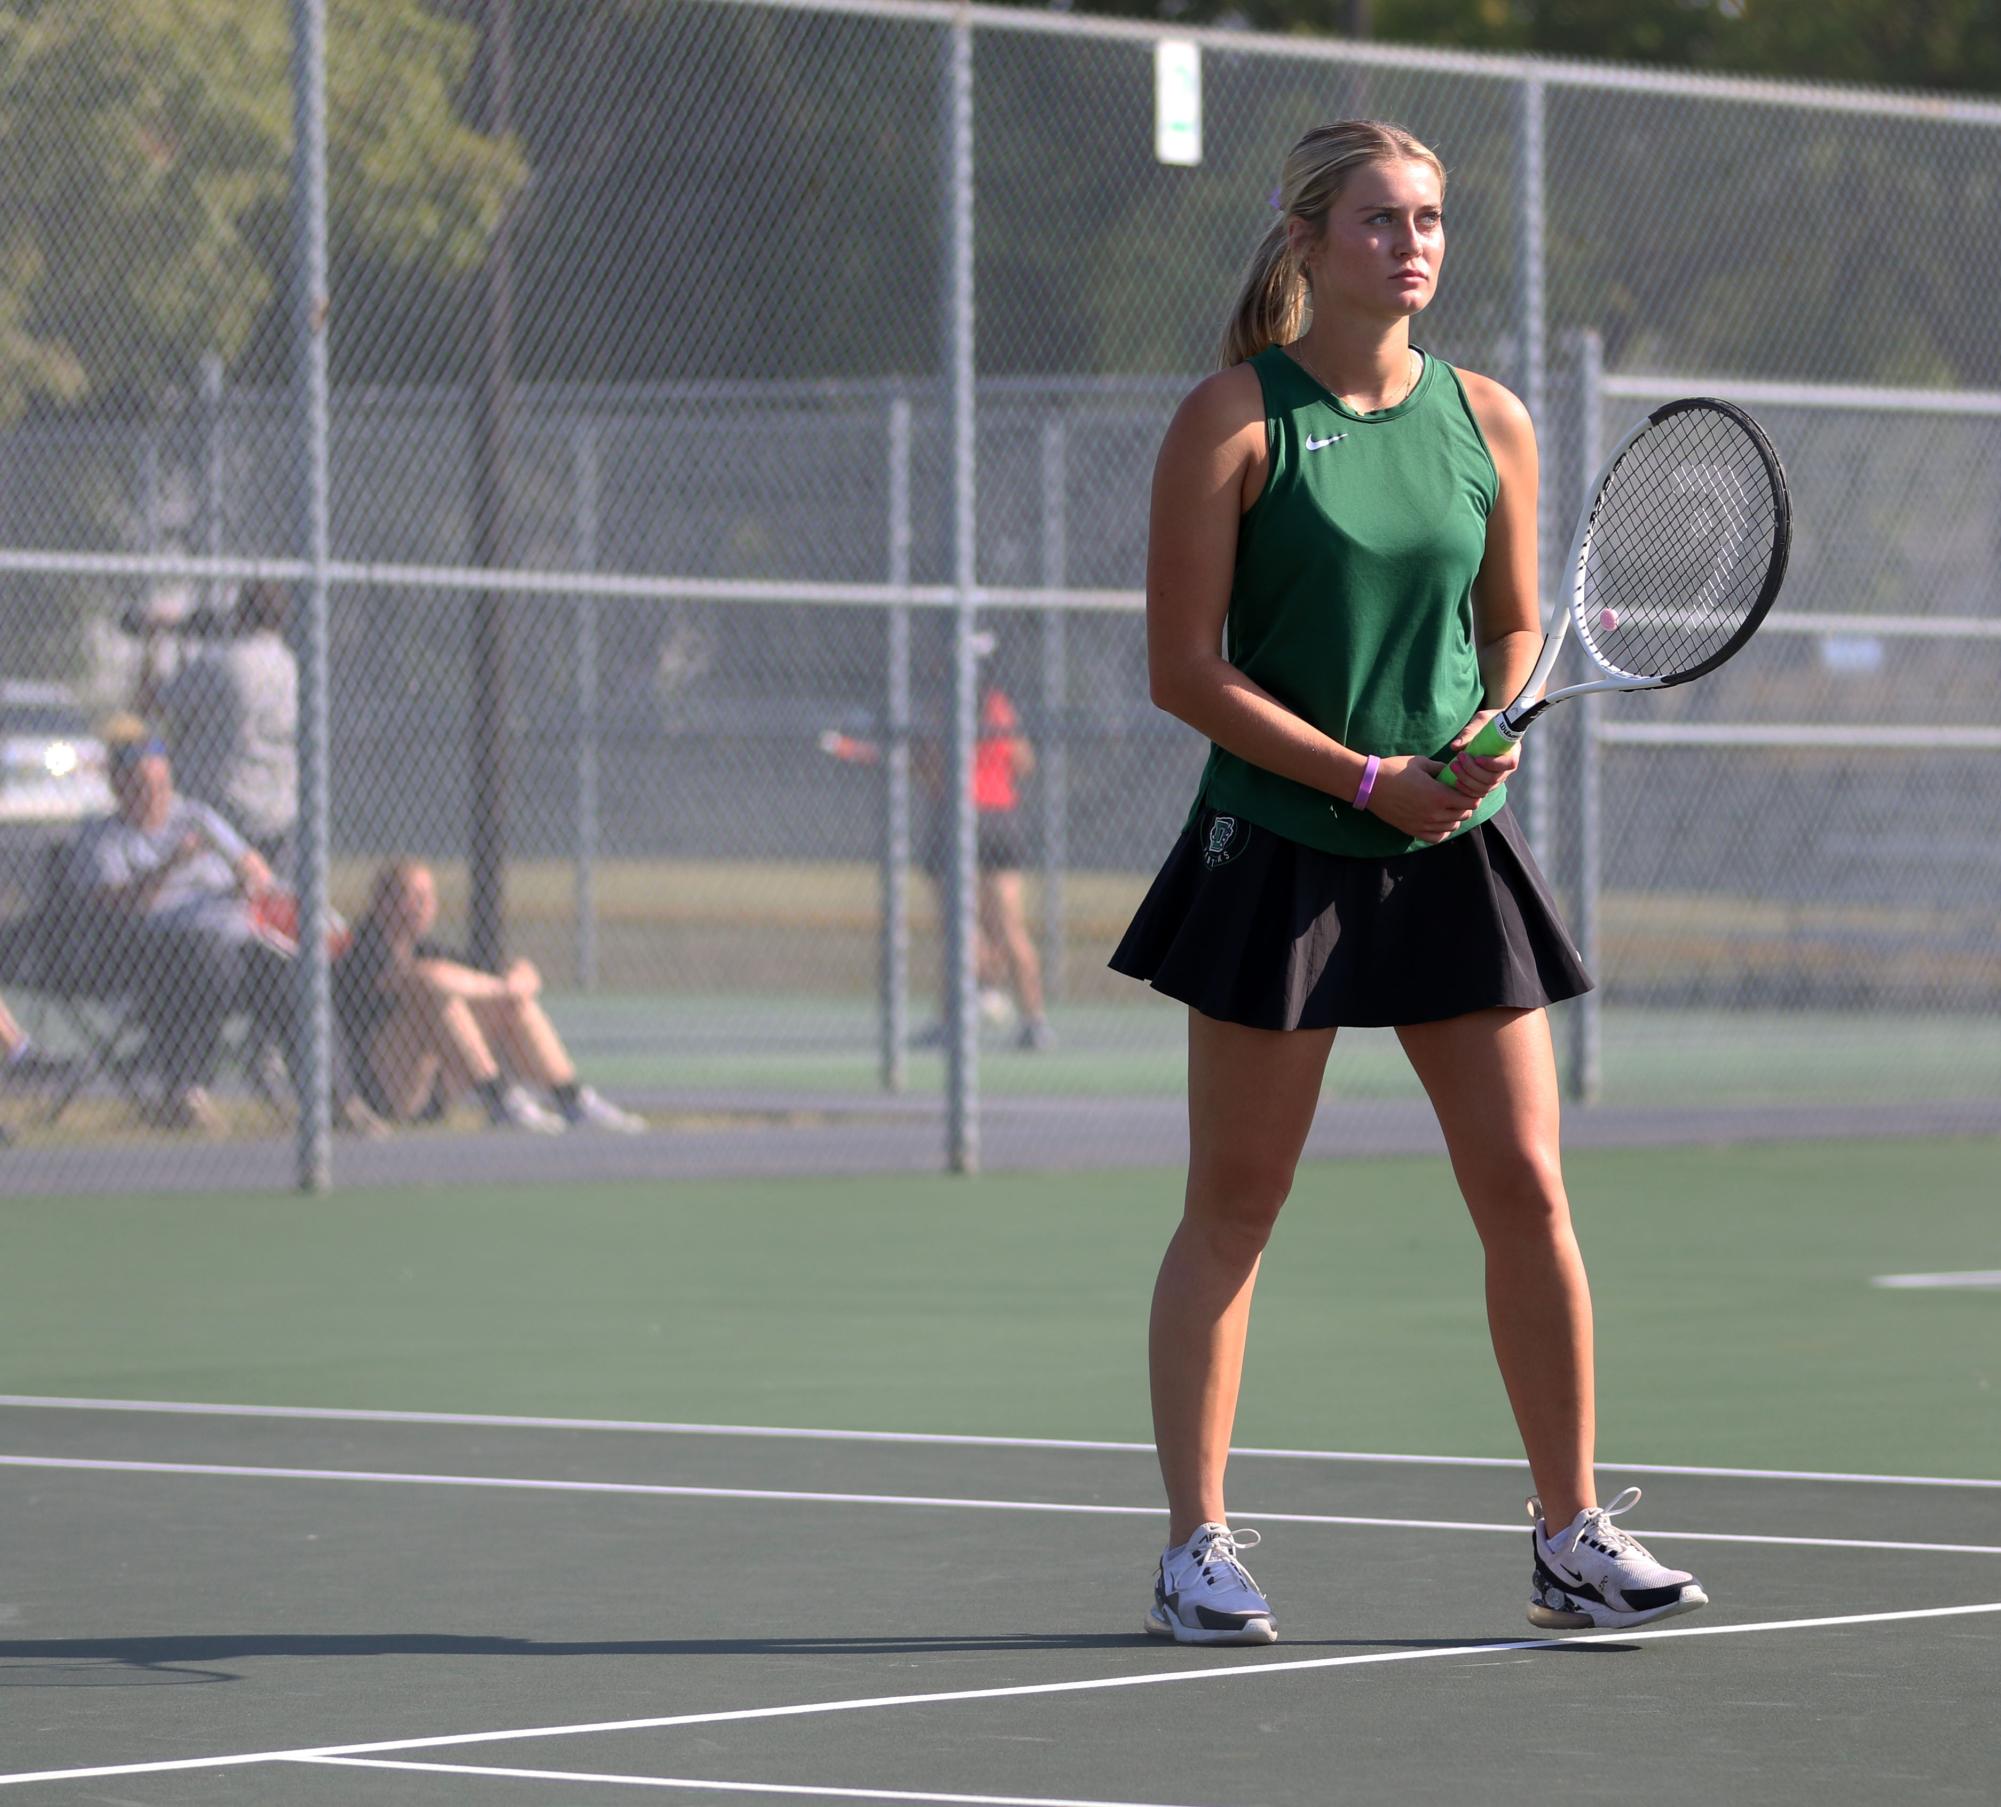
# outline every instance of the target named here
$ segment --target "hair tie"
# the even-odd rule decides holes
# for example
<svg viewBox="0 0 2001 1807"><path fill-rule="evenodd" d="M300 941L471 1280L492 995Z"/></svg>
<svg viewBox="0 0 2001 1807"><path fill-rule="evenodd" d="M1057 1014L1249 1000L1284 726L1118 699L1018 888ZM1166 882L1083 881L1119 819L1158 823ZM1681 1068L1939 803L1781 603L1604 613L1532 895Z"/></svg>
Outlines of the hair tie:
<svg viewBox="0 0 2001 1807"><path fill-rule="evenodd" d="M1268 197L1268 202L1273 211L1283 211L1282 194L1281 188L1275 187Z"/></svg>

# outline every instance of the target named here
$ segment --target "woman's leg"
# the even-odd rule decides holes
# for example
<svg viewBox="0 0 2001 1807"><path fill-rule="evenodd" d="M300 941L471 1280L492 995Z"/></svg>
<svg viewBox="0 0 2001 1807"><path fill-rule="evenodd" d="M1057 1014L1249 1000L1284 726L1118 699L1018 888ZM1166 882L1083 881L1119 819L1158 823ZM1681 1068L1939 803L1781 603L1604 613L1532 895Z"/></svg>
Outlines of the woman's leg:
<svg viewBox="0 0 2001 1807"><path fill-rule="evenodd" d="M399 1034L414 1050L434 1056L437 1062L436 1074L448 1098L492 1083L500 1078L500 1065L468 1002L418 975L399 994L399 1008L382 1035Z"/></svg>
<svg viewBox="0 0 2001 1807"><path fill-rule="evenodd" d="M1218 1021L1191 1010L1189 1040L1190 1162L1183 1217L1169 1245L1157 1280L1150 1329L1150 1364L1156 1443L1169 1505L1169 1546L1184 1544L1200 1524L1224 1520L1224 1474L1241 1376L1252 1293L1263 1247L1289 1188L1315 1109L1334 1030L1264 1031Z"/></svg>
<svg viewBox="0 0 2001 1807"><path fill-rule="evenodd" d="M1587 1278L1573 1231L1561 1172L1558 1087L1546 1014L1540 1010L1495 1010L1398 1030L1399 1037L1438 1114L1454 1170L1485 1251L1487 1308L1493 1345L1549 1527L1560 1528L1596 1500L1593 1472L1595 1425L1592 1317Z"/></svg>
<svg viewBox="0 0 2001 1807"><path fill-rule="evenodd" d="M980 874L979 901L984 936L1005 960L1022 1014L1031 1021L1039 1021L1045 1014L1040 962L1027 921L1024 878L1019 870L989 870Z"/></svg>
<svg viewBox="0 0 2001 1807"><path fill-rule="evenodd" d="M493 1046L510 1077L548 1090L576 1083L575 1070L555 1028L535 999L504 998L473 1000L469 1008L481 1031Z"/></svg>
<svg viewBox="0 0 2001 1807"><path fill-rule="evenodd" d="M362 1053L372 1083L370 1088L391 1119L405 1123L417 1117L431 1097L438 1082L443 1064L434 1018L428 1011L403 1009L393 1014L379 1027Z"/></svg>

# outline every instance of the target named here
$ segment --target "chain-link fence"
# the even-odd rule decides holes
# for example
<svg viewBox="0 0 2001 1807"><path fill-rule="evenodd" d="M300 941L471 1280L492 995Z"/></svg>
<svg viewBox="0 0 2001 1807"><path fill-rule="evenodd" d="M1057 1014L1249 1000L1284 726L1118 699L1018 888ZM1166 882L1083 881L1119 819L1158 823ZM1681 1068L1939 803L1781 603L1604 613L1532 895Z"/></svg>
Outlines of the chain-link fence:
<svg viewBox="0 0 2001 1807"><path fill-rule="evenodd" d="M450 1175L486 1123L608 1136L820 1111L888 1122L944 1097L945 1159L976 1163L981 1097L1170 1098L1181 1083L1178 1010L1105 972L1104 959L1183 817L1204 748L1148 704L1139 598L1150 462L1174 402L1205 369L1284 148L1315 120L1362 112L1407 122L1448 164L1450 255L1421 343L1515 386L1539 420L1550 567L1596 444L1657 399L1694 389L1746 400L1789 461L1798 538L1780 615L1730 670L1688 691L1557 711L1531 740L1522 807L1604 981L1566 1020L1574 1090L1621 1104L1993 1102L2001 1088L1996 562L2001 455L2001 215L1988 203L2001 106L925 5L341 0L291 0L140 10L100 1L13 8L0 33L0 991L22 1031L0 1188L323 1177L328 1147L314 1112L292 1133L296 1074L359 1139L386 1118L411 1171ZM1156 46L1171 36L1200 52L1199 162L1156 155ZM1336 1058L1335 1090L1392 1101L1412 1085L1380 1036Z"/></svg>

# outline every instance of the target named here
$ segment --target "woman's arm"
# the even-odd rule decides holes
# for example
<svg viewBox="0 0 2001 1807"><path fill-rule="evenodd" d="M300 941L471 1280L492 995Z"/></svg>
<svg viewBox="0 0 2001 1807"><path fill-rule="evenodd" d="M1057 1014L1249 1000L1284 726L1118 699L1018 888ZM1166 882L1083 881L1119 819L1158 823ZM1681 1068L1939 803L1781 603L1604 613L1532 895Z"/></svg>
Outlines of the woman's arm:
<svg viewBox="0 0 2001 1807"><path fill-rule="evenodd" d="M1476 800L1505 779L1519 763L1519 746L1491 758L1473 759L1460 752L1499 709L1514 699L1533 671L1543 640L1538 595L1538 459L1533 422L1522 402L1501 384L1472 372L1461 372L1467 397L1496 465L1499 491L1488 520L1485 553L1473 589L1476 646L1483 682L1483 706L1454 739L1452 768L1464 793Z"/></svg>
<svg viewBox="0 0 2001 1807"><path fill-rule="evenodd" d="M419 957L403 968L400 976L403 983L418 985L438 995L475 1001L492 1000L510 995L504 979L451 960L433 957Z"/></svg>
<svg viewBox="0 0 2001 1807"><path fill-rule="evenodd" d="M528 1000L540 994L540 975L529 960L516 960L505 975L496 975L439 956L419 956L405 969L412 978L437 994L477 1002L505 999Z"/></svg>
<svg viewBox="0 0 2001 1807"><path fill-rule="evenodd" d="M1148 551L1147 623L1150 687L1153 702L1234 755L1344 801L1353 801L1370 750L1347 748L1286 707L1223 658L1221 647L1234 570L1239 519L1264 481L1267 459L1262 398L1254 371L1240 365L1206 380L1185 400L1168 428L1155 469ZM1443 840L1471 813L1464 794L1434 781L1439 762L1408 756L1384 757L1368 809L1418 839Z"/></svg>

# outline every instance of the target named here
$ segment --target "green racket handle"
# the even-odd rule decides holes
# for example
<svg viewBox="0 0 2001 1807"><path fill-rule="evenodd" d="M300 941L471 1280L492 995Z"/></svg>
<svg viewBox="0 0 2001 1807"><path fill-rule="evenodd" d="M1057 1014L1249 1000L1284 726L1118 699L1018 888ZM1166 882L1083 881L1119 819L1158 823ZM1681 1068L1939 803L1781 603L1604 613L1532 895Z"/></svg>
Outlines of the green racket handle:
<svg viewBox="0 0 2001 1807"><path fill-rule="evenodd" d="M1508 733L1503 726L1503 717L1497 714L1489 720L1464 751L1472 757L1492 757L1507 751L1519 737ZM1456 789L1458 781L1449 763L1437 775L1440 781Z"/></svg>

